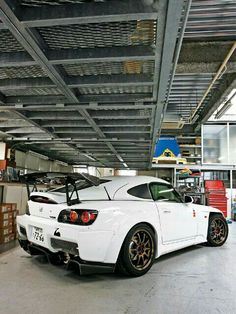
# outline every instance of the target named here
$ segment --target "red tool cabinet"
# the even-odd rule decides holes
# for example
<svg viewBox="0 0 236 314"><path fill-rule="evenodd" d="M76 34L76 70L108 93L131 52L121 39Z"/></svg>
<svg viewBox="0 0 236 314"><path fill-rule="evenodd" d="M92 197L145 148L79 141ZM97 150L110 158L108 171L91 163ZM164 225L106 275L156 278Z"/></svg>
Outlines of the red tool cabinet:
<svg viewBox="0 0 236 314"><path fill-rule="evenodd" d="M210 206L217 208L220 210L221 210L225 217L227 217L227 203L226 190L224 186L224 182L221 180L205 180L205 189L207 201L207 205Z"/></svg>

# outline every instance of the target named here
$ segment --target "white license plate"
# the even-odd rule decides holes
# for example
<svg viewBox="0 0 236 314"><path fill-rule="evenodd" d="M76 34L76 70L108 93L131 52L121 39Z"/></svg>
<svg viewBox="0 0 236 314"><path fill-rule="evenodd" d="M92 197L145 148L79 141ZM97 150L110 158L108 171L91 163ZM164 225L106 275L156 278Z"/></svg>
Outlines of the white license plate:
<svg viewBox="0 0 236 314"><path fill-rule="evenodd" d="M44 241L44 237L43 230L42 228L34 227L33 226L33 231L32 236L33 240L43 243Z"/></svg>

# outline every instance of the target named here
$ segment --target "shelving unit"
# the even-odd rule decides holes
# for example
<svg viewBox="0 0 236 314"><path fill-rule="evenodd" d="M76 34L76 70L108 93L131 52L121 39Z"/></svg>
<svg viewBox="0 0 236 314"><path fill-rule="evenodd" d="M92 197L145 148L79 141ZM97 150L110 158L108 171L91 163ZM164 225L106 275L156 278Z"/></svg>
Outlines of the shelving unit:
<svg viewBox="0 0 236 314"><path fill-rule="evenodd" d="M179 146L181 151L181 155L184 159L185 158L191 162L199 163L201 160L201 145L189 144L180 144Z"/></svg>

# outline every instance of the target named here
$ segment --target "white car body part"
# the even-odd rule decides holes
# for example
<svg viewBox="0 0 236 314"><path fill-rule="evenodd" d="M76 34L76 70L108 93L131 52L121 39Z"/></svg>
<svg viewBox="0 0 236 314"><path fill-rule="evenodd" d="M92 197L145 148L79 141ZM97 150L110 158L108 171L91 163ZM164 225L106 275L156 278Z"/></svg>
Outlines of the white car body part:
<svg viewBox="0 0 236 314"><path fill-rule="evenodd" d="M207 241L209 218L210 213L216 213L222 215L219 210L211 207L189 203L168 201L167 199L154 201L150 192L150 197L134 196L129 191L133 188L146 185L149 189L151 185L155 187L161 184L167 187L171 185L167 182L157 178L147 176L125 177L108 177L104 178L107 182L100 185L91 187L78 191L81 203L70 206L67 205L64 193L54 191L44 192L33 192L30 197L37 196L46 197L56 202L56 204L46 204L29 200L28 203L30 215L17 216L17 227L20 239L48 253L56 253L60 251L76 255L86 264L100 263L106 265L115 266L123 243L129 231L136 225L143 223L151 227L155 235L156 254L155 258L167 253L189 246L202 243ZM58 221L59 214L65 209L74 210L97 210L97 219L90 225L77 225L65 223Z"/></svg>

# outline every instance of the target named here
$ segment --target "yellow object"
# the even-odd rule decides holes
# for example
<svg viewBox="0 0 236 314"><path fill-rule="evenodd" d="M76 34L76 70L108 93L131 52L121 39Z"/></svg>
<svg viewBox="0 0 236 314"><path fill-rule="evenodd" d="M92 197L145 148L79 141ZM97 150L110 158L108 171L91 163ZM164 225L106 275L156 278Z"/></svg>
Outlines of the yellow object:
<svg viewBox="0 0 236 314"><path fill-rule="evenodd" d="M167 149L164 150L162 154L162 155L159 156L161 157L176 157L176 156L171 150L167 148Z"/></svg>
<svg viewBox="0 0 236 314"><path fill-rule="evenodd" d="M186 168L183 169L178 172L181 174L186 174L186 173L191 175L192 173L192 171L190 169Z"/></svg>

